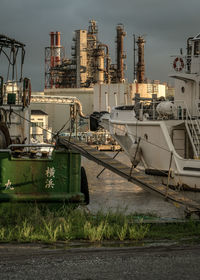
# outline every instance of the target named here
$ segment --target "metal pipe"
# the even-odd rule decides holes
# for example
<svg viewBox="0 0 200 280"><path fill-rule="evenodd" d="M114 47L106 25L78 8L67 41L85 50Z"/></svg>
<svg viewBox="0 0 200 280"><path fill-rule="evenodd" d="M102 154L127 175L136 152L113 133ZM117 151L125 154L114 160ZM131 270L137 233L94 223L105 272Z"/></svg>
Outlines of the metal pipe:
<svg viewBox="0 0 200 280"><path fill-rule="evenodd" d="M54 32L50 32L50 46L53 47L54 47Z"/></svg>
<svg viewBox="0 0 200 280"><path fill-rule="evenodd" d="M55 64L56 66L60 64L60 46L61 48L60 41L60 32L56 31L55 38Z"/></svg>
<svg viewBox="0 0 200 280"><path fill-rule="evenodd" d="M85 116L83 113L82 109L82 105L79 99L73 96L67 96L69 97L63 96L52 96L44 95L46 96L38 95L33 95L31 101L31 103L39 104L43 103L50 104L54 103L55 104L66 104L70 105L77 104L78 106L78 113L82 118L87 119L89 118L89 116Z"/></svg>
<svg viewBox="0 0 200 280"><path fill-rule="evenodd" d="M82 106L81 102L77 99L74 101L75 105L76 103L78 108L77 109L79 116L85 119L89 119L89 116L84 115L82 110Z"/></svg>
<svg viewBox="0 0 200 280"><path fill-rule="evenodd" d="M133 81L137 80L136 79L136 45L135 34L133 34Z"/></svg>
<svg viewBox="0 0 200 280"><path fill-rule="evenodd" d="M56 44L54 45L59 46L60 46L60 35L61 33L57 31L56 32Z"/></svg>
<svg viewBox="0 0 200 280"><path fill-rule="evenodd" d="M54 32L51 32L50 35L50 40L51 54L51 60L50 67L54 67L54 45L55 47L54 42Z"/></svg>
<svg viewBox="0 0 200 280"><path fill-rule="evenodd" d="M107 83L110 83L110 65L109 50L108 45L104 44L99 44L98 48L104 47L106 50L106 77Z"/></svg>

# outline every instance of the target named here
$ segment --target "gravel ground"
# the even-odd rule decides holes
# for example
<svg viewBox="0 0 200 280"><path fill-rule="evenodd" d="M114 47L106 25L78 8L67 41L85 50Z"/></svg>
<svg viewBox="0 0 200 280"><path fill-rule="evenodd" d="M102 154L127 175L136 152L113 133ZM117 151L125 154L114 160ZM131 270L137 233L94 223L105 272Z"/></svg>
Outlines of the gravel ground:
<svg viewBox="0 0 200 280"><path fill-rule="evenodd" d="M113 279L117 280L124 279L130 280L131 279L153 279L168 279L166 280L175 279L193 279L191 280L199 279L200 271L200 259L199 246L191 247L183 247L169 246L165 247L123 248L104 248L70 249L69 250L44 248L44 246L32 245L0 245L0 279L57 279L84 280L107 279Z"/></svg>

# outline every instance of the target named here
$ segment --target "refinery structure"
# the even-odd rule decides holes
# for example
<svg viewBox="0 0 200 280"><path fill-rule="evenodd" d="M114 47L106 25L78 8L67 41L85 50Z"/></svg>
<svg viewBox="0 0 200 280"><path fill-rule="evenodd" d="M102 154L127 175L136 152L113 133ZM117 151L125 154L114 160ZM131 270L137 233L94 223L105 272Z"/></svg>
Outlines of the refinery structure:
<svg viewBox="0 0 200 280"><path fill-rule="evenodd" d="M112 65L109 50L109 46L103 43L98 40L98 28L95 20L90 20L88 30L76 30L73 39L71 50L71 58L66 58L64 54L64 49L61 43L61 32L50 32L50 46L45 48L45 88L74 88L91 87L97 83L120 83L124 81L124 60L126 56L123 49L123 43L125 35L123 24L118 24L116 28L117 35L116 36L116 63Z"/></svg>
<svg viewBox="0 0 200 280"><path fill-rule="evenodd" d="M121 23L116 26L115 49L115 61L111 61L111 53L108 45L99 41L98 36L98 28L95 20L90 20L88 28L84 29L75 30L72 40L71 51L71 57L67 57L62 43L60 31L50 32L50 41L49 46L45 47L45 81L44 92L40 93L41 95L58 96L65 98L72 96L78 98L83 108L83 112L88 115L92 114L95 111L106 111L110 112L113 106L134 104L135 93L143 98L152 98L152 96L159 98L163 96L171 95L171 92L167 93L168 87L166 83L161 84L158 80L151 81L145 77L145 40L143 36L134 36L133 45L133 77L132 82L128 82L125 76L125 71L126 67L125 63L126 55L124 48L124 41L126 34L124 27ZM70 110L63 106L56 104L31 104L31 110L41 110L47 114L49 125L54 133L59 130L62 122L70 118ZM83 130L91 129L88 123Z"/></svg>

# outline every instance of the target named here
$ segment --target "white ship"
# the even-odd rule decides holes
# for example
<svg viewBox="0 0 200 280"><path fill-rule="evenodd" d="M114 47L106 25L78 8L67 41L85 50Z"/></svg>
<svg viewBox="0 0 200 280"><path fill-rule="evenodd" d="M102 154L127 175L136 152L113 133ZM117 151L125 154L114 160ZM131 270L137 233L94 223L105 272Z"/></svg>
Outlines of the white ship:
<svg viewBox="0 0 200 280"><path fill-rule="evenodd" d="M167 184L173 185L175 187L183 187L200 190L200 88L200 34L187 40L187 53L173 58L172 67L174 72L169 75L175 79L175 95L173 101L159 101L155 96L151 99L140 98L139 94L135 94L135 103L131 106L118 106L113 108L110 114L104 114L101 118L101 125L105 127L118 142L129 157L134 167L141 161L144 163L146 173L152 175L157 176L156 178Z"/></svg>

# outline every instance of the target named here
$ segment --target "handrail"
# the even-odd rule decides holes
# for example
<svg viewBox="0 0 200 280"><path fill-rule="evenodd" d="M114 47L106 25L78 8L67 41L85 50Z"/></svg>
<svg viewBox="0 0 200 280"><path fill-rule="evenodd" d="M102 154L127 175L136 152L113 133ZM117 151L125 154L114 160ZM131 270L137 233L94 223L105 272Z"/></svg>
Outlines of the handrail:
<svg viewBox="0 0 200 280"><path fill-rule="evenodd" d="M183 105L184 106L180 108L181 112L181 118L185 120L186 124L187 125L190 132L189 135L192 146L195 153L195 155L197 158L200 154L200 143L199 138L197 132L197 128L199 133L200 133L200 127L199 123L196 118L194 120L192 117L190 113L186 103L183 101L177 100L173 102L176 104L177 104L181 102ZM195 122L195 126L194 124ZM183 111L184 110L186 111Z"/></svg>

